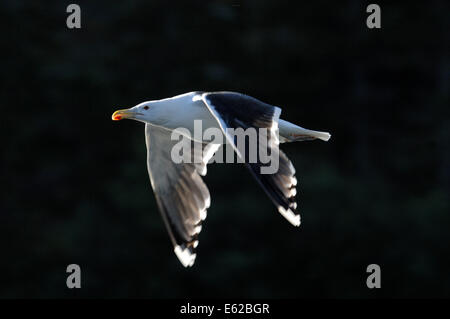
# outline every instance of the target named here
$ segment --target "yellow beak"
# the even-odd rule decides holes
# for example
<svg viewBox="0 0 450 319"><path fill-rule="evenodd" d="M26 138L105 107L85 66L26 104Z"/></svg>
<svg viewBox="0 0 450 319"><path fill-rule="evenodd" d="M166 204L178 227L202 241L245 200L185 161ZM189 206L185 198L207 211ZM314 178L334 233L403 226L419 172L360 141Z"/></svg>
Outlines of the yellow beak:
<svg viewBox="0 0 450 319"><path fill-rule="evenodd" d="M124 119L131 118L135 115L135 112L128 109L121 109L123 110L118 110L113 113L112 116L112 120L117 121Z"/></svg>

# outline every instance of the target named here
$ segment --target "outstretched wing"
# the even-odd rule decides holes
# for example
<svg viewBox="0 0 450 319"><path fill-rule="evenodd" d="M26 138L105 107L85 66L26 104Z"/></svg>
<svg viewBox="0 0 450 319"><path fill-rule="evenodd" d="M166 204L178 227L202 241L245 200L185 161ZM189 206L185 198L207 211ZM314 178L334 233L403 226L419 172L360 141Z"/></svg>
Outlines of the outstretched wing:
<svg viewBox="0 0 450 319"><path fill-rule="evenodd" d="M294 177L295 170L292 164L285 154L279 150L278 127L278 122L281 111L280 108L264 103L256 99L246 95L232 92L214 92L201 94L201 98L218 122L227 139L228 143L234 147L238 155L243 159L255 178L278 208L279 213L295 226L300 226L300 216L296 210L297 204L295 200L297 179ZM277 172L270 174L262 174L261 168L265 166L259 159L256 163L248 160L250 146L246 143L245 155L240 151L236 142L236 138L228 133L228 129L232 129L241 128L245 130L250 127L259 128L265 128L267 133L264 135L257 135L257 154L261 154L259 148L263 147L267 148L265 154L271 154L271 158L279 157L279 164Z"/></svg>
<svg viewBox="0 0 450 319"><path fill-rule="evenodd" d="M198 244L198 236L201 230L202 221L206 218L206 211L210 204L210 195L208 189L199 174L206 175L206 164L220 145L214 144L203 144L191 141L192 145L201 147L202 152L196 152L195 156L202 158L192 158L192 163L175 163L171 157L171 149L178 141L171 141L171 131L159 127L146 124L145 131L147 150L147 166L150 179L161 215L167 228L170 238L174 246L174 251L182 264L186 267L193 265L196 257L195 250ZM191 149L194 155L194 148Z"/></svg>

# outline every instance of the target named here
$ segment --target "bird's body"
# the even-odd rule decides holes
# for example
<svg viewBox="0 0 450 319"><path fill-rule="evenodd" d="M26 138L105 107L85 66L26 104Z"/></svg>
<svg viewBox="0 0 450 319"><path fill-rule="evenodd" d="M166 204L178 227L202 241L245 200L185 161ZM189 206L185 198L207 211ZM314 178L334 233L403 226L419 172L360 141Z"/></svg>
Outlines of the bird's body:
<svg viewBox="0 0 450 319"><path fill-rule="evenodd" d="M129 109L116 111L113 115L113 120L128 118L146 123L147 165L151 181L161 214L169 232L176 254L184 266L192 266L195 260L195 249L198 244L198 235L201 229L201 223L206 217L206 210L210 204L209 192L200 175L206 175L206 165L221 144L231 145L238 155L242 158L253 175L277 207L280 214L295 226L300 225L300 217L296 210L297 206L295 199L297 181L294 176L295 170L287 157L278 148L278 143L317 139L328 141L330 133L308 130L286 121L279 119L281 109L262 102L249 96L232 92L191 92L170 98L144 102ZM279 163L277 171L270 174L263 173L264 166L260 159L255 162L248 161L248 157L239 148L235 137L230 134L230 129L265 129L269 132L264 137L265 143L260 135L254 143L259 150L265 148L271 155L275 154ZM176 163L171 152L176 143L170 136L174 132L181 132L203 151L192 155L198 159L191 163ZM224 136L219 140L211 138L206 132L212 129ZM198 132L198 121L201 121L201 133Z"/></svg>
<svg viewBox="0 0 450 319"><path fill-rule="evenodd" d="M152 116L152 124L163 127L170 130L174 130L178 128L184 128L190 131L192 137L194 137L194 120L202 120L202 126L203 130L213 127L220 128L219 125L211 113L201 100L192 101L195 94L195 92L191 92L173 97L155 101L145 102L143 103L151 103L152 107L148 111L149 115Z"/></svg>

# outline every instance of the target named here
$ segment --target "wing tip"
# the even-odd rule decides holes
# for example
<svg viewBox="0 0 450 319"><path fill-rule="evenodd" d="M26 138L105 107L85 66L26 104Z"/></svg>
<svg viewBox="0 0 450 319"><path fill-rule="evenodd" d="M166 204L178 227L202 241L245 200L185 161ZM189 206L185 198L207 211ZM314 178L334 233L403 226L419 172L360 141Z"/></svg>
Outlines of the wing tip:
<svg viewBox="0 0 450 319"><path fill-rule="evenodd" d="M278 209L279 213L289 221L293 226L298 227L300 226L301 222L300 214L295 214L290 208L286 209L281 206L279 206Z"/></svg>
<svg viewBox="0 0 450 319"><path fill-rule="evenodd" d="M192 267L194 264L196 258L196 254L192 252L189 248L185 247L183 249L180 245L176 245L178 246L175 246L174 251L181 263L184 267Z"/></svg>

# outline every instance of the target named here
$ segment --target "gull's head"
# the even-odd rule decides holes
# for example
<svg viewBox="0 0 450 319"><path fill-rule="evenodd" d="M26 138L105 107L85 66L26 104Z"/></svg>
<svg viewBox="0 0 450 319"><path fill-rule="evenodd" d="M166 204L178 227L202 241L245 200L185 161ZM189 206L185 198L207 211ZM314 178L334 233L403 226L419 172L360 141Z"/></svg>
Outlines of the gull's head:
<svg viewBox="0 0 450 319"><path fill-rule="evenodd" d="M117 121L124 119L131 119L140 121L145 122L151 122L151 113L152 107L149 102L143 102L131 108L127 109L123 109L115 111L112 115L112 120Z"/></svg>

